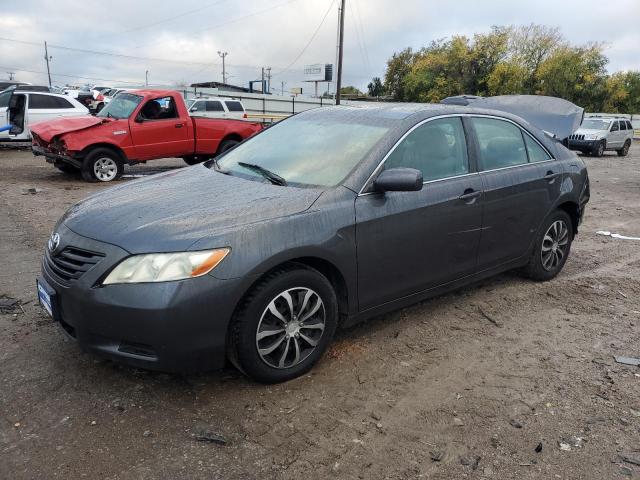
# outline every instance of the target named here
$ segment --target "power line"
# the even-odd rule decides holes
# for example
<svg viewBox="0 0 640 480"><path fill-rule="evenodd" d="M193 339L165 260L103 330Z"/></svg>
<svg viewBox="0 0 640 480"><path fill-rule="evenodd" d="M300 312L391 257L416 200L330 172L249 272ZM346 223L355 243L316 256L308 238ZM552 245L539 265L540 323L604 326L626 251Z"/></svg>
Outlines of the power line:
<svg viewBox="0 0 640 480"><path fill-rule="evenodd" d="M314 40L334 5L336 0L332 0L330 5L324 16L308 42L302 50L298 55L288 66L277 73L273 74L273 76L277 76L289 70L303 55Z"/></svg>
<svg viewBox="0 0 640 480"><path fill-rule="evenodd" d="M118 33L113 33L105 35L102 35L93 39L94 41L98 39L116 35L123 35L134 31L138 31L142 30L165 23L173 21L178 18L184 17L213 7L219 4L226 2L228 0L219 0L211 4L199 8L174 15L171 17L167 18L148 24L127 29Z"/></svg>
<svg viewBox="0 0 640 480"><path fill-rule="evenodd" d="M186 36L191 36L196 35L203 32L212 30L238 22L270 11L300 0L288 0L281 3L247 15L243 16L224 22L196 31L190 32ZM160 41L144 44L138 45L132 48L139 48L161 44L172 40L160 40Z"/></svg>
<svg viewBox="0 0 640 480"><path fill-rule="evenodd" d="M161 62L191 65L201 65L214 66L215 64L200 62L193 62L178 60L173 60L148 57L135 56L113 52L84 49L59 45L48 44L49 49L50 48L81 53L86 53L96 55L111 56L135 60L142 60L154 62ZM36 42L0 37L0 41L6 41L16 43L36 46L40 47L42 45Z"/></svg>
<svg viewBox="0 0 640 480"><path fill-rule="evenodd" d="M356 25L359 26L360 31L359 36L364 52L364 56L366 60L366 65L368 69L370 74L372 73L371 65L367 45L365 35L364 23L362 22L362 18L360 14L360 8L358 5L358 1L354 0L353 5L352 11L356 13L354 16L356 21Z"/></svg>
<svg viewBox="0 0 640 480"><path fill-rule="evenodd" d="M92 77L88 77L74 74L52 73L51 76L54 77L62 77L78 79L89 80L95 80L109 82L122 83L127 84L127 83L131 84L142 83L138 80L120 80L100 78ZM46 76L48 72L32 70L16 67L0 66L1 69L8 69L15 70L19 72L24 72L38 74Z"/></svg>

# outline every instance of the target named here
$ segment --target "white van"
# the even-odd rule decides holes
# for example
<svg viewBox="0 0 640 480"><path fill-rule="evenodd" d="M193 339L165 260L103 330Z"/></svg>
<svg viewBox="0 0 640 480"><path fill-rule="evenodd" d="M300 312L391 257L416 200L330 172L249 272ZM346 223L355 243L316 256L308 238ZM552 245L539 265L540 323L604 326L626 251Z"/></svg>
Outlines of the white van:
<svg viewBox="0 0 640 480"><path fill-rule="evenodd" d="M189 113L192 116L215 118L237 119L240 120L247 118L245 109L241 101L232 99L216 98L200 98L188 100L187 105Z"/></svg>
<svg viewBox="0 0 640 480"><path fill-rule="evenodd" d="M42 121L51 120L61 117L74 116L83 116L89 114L89 110L76 100L68 96L41 91L22 90L18 87L0 92L0 128L7 125L11 125L11 129L0 132L0 140L8 140L29 141L31 137L29 126Z"/></svg>

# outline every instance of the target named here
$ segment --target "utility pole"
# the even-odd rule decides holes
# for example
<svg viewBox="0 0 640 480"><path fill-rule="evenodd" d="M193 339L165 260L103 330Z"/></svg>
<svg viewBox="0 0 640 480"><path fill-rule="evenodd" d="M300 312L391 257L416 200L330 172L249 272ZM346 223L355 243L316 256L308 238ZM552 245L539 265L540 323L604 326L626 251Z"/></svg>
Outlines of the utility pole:
<svg viewBox="0 0 640 480"><path fill-rule="evenodd" d="M50 66L49 63L52 58L48 54L47 43L45 40L44 44L45 50L45 54L44 58L46 62L48 78L49 86L50 87L52 86L50 70Z"/></svg>
<svg viewBox="0 0 640 480"><path fill-rule="evenodd" d="M341 96L341 92L343 61L344 33L344 24L345 6L346 0L341 0L341 3L339 17L339 32L338 55L337 77L336 88L335 104L340 106Z"/></svg>
<svg viewBox="0 0 640 480"><path fill-rule="evenodd" d="M225 58L228 54L228 52L217 51L218 55L222 58L222 68L223 66L222 76L223 82L221 83L225 84L227 83L226 74L225 62Z"/></svg>
<svg viewBox="0 0 640 480"><path fill-rule="evenodd" d="M262 67L261 82L262 82L261 84L262 86L261 87L262 93L265 93L265 69L266 68Z"/></svg>
<svg viewBox="0 0 640 480"><path fill-rule="evenodd" d="M9 76L9 81L13 81L14 79L15 72L7 72Z"/></svg>
<svg viewBox="0 0 640 480"><path fill-rule="evenodd" d="M149 87L148 86L148 78L149 70L146 70L145 73L145 86Z"/></svg>
<svg viewBox="0 0 640 480"><path fill-rule="evenodd" d="M281 82L281 95L284 96L284 89L286 82L282 81Z"/></svg>

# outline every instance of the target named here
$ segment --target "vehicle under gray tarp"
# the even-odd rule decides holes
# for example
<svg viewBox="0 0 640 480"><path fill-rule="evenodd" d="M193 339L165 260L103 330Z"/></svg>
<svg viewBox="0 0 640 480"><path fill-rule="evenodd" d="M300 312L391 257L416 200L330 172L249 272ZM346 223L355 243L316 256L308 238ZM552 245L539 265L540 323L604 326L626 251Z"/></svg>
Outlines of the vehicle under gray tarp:
<svg viewBox="0 0 640 480"><path fill-rule="evenodd" d="M479 97L468 95L445 98L441 103L450 104L461 104L507 112L519 116L538 128L555 136L558 140L563 140L576 131L582 122L584 114L583 109L566 100L554 97L534 95L508 95L489 97Z"/></svg>

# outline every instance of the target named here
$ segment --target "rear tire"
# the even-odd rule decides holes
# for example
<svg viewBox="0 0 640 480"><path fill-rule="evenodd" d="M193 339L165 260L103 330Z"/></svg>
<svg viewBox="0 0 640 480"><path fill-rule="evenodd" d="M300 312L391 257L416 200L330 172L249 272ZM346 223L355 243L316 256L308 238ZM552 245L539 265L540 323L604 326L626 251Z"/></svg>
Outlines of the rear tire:
<svg viewBox="0 0 640 480"><path fill-rule="evenodd" d="M557 210L548 216L536 238L532 254L528 263L523 272L527 277L537 281L547 281L552 279L558 275L563 268L569 256L574 233L572 221L569 215L563 210Z"/></svg>
<svg viewBox="0 0 640 480"><path fill-rule="evenodd" d="M240 141L232 139L227 139L229 140L224 140L220 145L216 154L216 155L220 155L225 152L233 148L240 143Z"/></svg>
<svg viewBox="0 0 640 480"><path fill-rule="evenodd" d="M85 181L92 182L110 182L120 177L124 170L124 164L119 154L108 148L96 148L87 154L83 162L81 170L82 177Z"/></svg>
<svg viewBox="0 0 640 480"><path fill-rule="evenodd" d="M335 291L327 278L315 270L304 266L293 265L276 270L260 280L243 300L235 313L229 330L228 353L229 359L242 373L261 383L278 383L298 377L308 372L320 358L333 338L338 322L338 306Z"/></svg>
<svg viewBox="0 0 640 480"><path fill-rule="evenodd" d="M617 150L617 155L621 157L623 157L627 156L631 145L631 141L629 140L627 140L624 145L622 149Z"/></svg>

